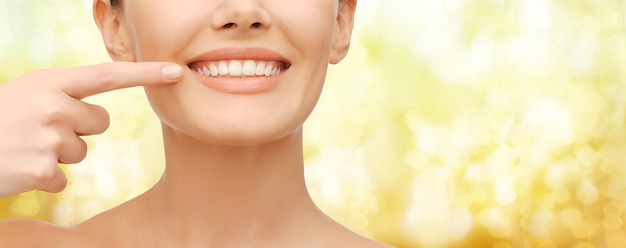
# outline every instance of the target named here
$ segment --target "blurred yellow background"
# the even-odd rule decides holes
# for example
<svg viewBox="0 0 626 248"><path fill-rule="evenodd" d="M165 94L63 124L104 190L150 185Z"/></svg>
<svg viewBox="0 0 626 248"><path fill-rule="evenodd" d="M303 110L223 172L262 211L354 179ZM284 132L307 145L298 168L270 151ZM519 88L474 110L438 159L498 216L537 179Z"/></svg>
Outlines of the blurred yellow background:
<svg viewBox="0 0 626 248"><path fill-rule="evenodd" d="M339 65L331 67L326 88L319 105L305 126L305 148L307 180L316 202L330 215L357 232L401 248L410 247L626 247L626 149L625 145L626 3L622 0L438 0L360 0L353 45L347 59ZM36 218L64 225L74 224L141 193L158 178L163 167L159 126L140 89L129 89L91 97L87 101L105 106L111 112L112 126L104 135L88 138L91 151L84 163L64 167L70 178L69 187L61 194L27 193L0 200L0 218ZM0 0L0 83L39 68L77 66L110 61L91 18L91 0Z"/></svg>

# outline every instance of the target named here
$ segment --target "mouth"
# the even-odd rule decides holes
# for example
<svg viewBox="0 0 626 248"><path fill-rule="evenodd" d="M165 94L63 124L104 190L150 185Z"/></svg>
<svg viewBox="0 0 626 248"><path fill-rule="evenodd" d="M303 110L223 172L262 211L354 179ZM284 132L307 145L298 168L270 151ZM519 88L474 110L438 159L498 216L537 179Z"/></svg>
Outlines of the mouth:
<svg viewBox="0 0 626 248"><path fill-rule="evenodd" d="M204 61L188 64L188 67L199 74L206 77L268 77L275 76L288 69L291 65L283 61L269 61L246 59L241 60L237 59L237 60Z"/></svg>
<svg viewBox="0 0 626 248"><path fill-rule="evenodd" d="M192 60L186 65L197 79L206 86L218 91L231 94L249 94L266 92L271 90L280 84L285 73L291 68L291 63L281 55L271 50L260 48L226 48L208 52Z"/></svg>

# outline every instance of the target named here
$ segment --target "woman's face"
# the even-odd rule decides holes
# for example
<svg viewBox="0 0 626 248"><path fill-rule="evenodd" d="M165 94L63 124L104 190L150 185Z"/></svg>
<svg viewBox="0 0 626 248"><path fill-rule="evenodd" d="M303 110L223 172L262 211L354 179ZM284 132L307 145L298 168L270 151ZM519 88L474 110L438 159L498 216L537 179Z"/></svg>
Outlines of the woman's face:
<svg viewBox="0 0 626 248"><path fill-rule="evenodd" d="M147 87L146 92L153 109L165 125L205 142L234 145L252 144L270 141L297 131L314 107L321 92L328 64L338 62L344 57L349 45L355 1L340 3L336 0L160 0L123 0L120 7L112 9L106 0L95 0L94 13L110 53L114 60L139 61L171 61L187 67L182 82L173 85Z"/></svg>

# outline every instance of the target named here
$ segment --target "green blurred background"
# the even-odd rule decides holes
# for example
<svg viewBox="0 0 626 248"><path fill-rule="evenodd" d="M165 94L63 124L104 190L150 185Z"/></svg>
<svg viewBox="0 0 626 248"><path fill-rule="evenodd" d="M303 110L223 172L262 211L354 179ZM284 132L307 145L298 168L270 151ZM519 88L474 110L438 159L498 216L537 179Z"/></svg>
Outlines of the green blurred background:
<svg viewBox="0 0 626 248"><path fill-rule="evenodd" d="M326 89L317 108L305 126L305 148L307 180L315 200L328 214L359 233L399 247L626 247L626 149L625 142L626 2L622 0L360 0L353 44L348 58L339 65L331 67ZM141 193L157 180L163 168L159 124L145 100L141 89L129 89L91 97L87 101L105 106L111 112L112 126L104 135L89 138L90 152L84 163L64 167L70 178L69 187L61 194L32 192L0 200L0 218L36 218L64 225L75 224ZM91 18L91 0L0 0L0 83L35 69L86 65L110 61Z"/></svg>

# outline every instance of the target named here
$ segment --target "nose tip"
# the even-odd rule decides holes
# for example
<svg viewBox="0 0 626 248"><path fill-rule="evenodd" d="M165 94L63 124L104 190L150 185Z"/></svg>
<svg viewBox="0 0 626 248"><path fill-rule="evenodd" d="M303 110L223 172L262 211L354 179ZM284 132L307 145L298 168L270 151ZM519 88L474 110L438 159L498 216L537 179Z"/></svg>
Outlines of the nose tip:
<svg viewBox="0 0 626 248"><path fill-rule="evenodd" d="M224 24L221 28L224 29L235 29L239 27L239 24L232 22ZM249 26L250 29L258 29L264 27L265 25L260 22L256 21L258 22L254 22L251 24Z"/></svg>
<svg viewBox="0 0 626 248"><path fill-rule="evenodd" d="M257 1L247 0L240 0L236 1L226 1L216 12L212 19L212 26L218 30L237 30L241 31L250 30L255 30L269 28L271 24L271 20L267 12Z"/></svg>

